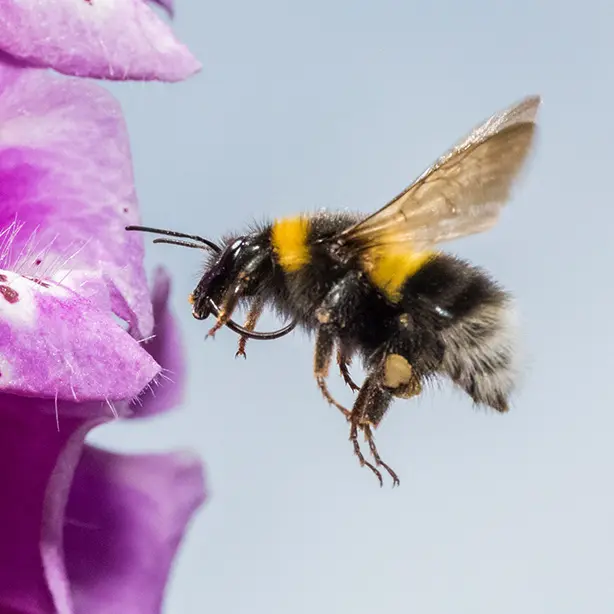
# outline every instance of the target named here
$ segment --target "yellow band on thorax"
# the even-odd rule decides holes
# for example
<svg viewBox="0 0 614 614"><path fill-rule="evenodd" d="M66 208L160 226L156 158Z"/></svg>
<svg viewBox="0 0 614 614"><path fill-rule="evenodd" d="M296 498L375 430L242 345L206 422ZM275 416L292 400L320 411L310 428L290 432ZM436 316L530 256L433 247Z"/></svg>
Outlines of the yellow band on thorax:
<svg viewBox="0 0 614 614"><path fill-rule="evenodd" d="M272 224L271 239L273 248L280 266L287 272L296 272L310 261L310 251L307 242L309 230L309 223L308 219L302 216L287 218L277 220Z"/></svg>
<svg viewBox="0 0 614 614"><path fill-rule="evenodd" d="M363 266L369 278L374 285L383 292L386 297L393 302L400 302L402 295L401 291L405 282L412 276L433 257L434 253L426 251L422 252L413 252L405 246L386 246L369 250L363 258Z"/></svg>

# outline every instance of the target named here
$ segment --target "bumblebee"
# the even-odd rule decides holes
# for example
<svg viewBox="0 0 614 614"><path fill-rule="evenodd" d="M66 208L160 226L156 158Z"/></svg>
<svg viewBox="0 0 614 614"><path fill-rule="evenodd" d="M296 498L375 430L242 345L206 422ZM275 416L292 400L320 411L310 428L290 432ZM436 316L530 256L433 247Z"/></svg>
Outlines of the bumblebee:
<svg viewBox="0 0 614 614"><path fill-rule="evenodd" d="M437 249L440 243L490 229L496 222L535 139L539 97L531 96L489 118L439 159L399 195L371 216L343 212L307 214L284 218L223 240L220 245L199 236L133 225L126 229L167 235L153 241L207 250L210 254L201 279L191 295L194 317L202 321L212 315L216 320L208 335L227 325L240 336L237 355L244 355L247 339L279 339L297 326L315 336L314 375L321 394L347 418L354 452L362 466L368 467L383 485L381 469L386 471L397 486L399 477L380 457L373 435L394 398L408 399L420 394L427 380L447 377L476 403L506 413L517 373L512 297L482 269ZM351 410L336 402L325 383L334 357L344 381L357 394ZM267 333L254 330L260 315L267 306L290 321L286 327ZM367 375L360 387L351 379L349 365L356 354L362 359ZM242 326L231 318L240 302L248 307L246 322ZM366 459L357 438L363 432L373 461Z"/></svg>

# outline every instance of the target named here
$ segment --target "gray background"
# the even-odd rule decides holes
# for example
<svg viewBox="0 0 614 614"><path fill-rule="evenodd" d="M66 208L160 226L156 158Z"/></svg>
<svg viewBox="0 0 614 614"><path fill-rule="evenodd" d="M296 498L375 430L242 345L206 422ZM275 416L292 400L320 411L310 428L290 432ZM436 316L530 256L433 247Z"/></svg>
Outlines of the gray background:
<svg viewBox="0 0 614 614"><path fill-rule="evenodd" d="M236 337L226 330L205 343L206 326L192 320L186 298L200 274L199 253L164 246L148 247L148 268L163 260L175 277L173 299L189 352L190 380L184 408L149 422L112 425L97 432L94 440L119 450L194 447L206 461L210 500L194 522L175 569L165 605L169 613L407 613L434 614L610 612L614 611L612 489L614 407L612 388L613 304L612 177L614 14L608 2L539 2L519 0L498 5L482 0L427 2L312 1L307 3L179 1L175 29L205 65L203 73L179 85L124 84L111 87L123 103L129 124L144 222L215 237L257 218L325 207L371 211L388 200L477 122L528 93L542 93L542 137L529 173L495 231L450 245L456 252L490 269L519 299L526 359L523 383L512 410L506 417L473 411L467 398L446 388L412 402L397 402L377 433L380 449L402 478L400 489L380 488L368 471L360 469L351 451L343 418L322 400L312 377L312 347L301 333L271 344L250 344L247 362L234 360ZM333 388L348 403L351 395L335 377Z"/></svg>

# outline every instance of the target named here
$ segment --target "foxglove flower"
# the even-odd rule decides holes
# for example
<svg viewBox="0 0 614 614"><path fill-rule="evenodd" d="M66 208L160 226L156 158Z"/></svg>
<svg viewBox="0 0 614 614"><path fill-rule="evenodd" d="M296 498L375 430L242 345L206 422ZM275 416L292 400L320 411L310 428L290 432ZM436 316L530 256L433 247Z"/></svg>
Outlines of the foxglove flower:
<svg viewBox="0 0 614 614"><path fill-rule="evenodd" d="M140 236L123 231L125 225L139 222L126 131L118 104L107 92L93 83L55 76L48 71L0 64L0 343L0 489L4 501L0 511L0 612L15 614L93 614L112 612L147 614L159 611L168 570L189 518L204 498L200 462L183 454L121 456L84 445L87 432L117 416L153 415L179 402L184 367L177 332L167 306L170 280L159 271L150 296L143 267L143 245Z"/></svg>
<svg viewBox="0 0 614 614"><path fill-rule="evenodd" d="M200 64L185 46L176 39L171 30L143 0L44 0L2 0L0 11L0 50L26 65L38 67L49 67L66 74L116 80L148 80L177 81L185 79L200 70ZM153 0L171 13L172 5L170 0Z"/></svg>
<svg viewBox="0 0 614 614"><path fill-rule="evenodd" d="M174 15L174 5L173 0L150 0L154 3L157 4L163 8L171 17Z"/></svg>

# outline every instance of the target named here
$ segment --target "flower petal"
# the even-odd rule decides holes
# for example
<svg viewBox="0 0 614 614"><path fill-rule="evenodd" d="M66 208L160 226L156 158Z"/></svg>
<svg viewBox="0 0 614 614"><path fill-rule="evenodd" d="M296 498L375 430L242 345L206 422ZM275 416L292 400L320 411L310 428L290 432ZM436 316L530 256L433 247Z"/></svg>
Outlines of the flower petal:
<svg viewBox="0 0 614 614"><path fill-rule="evenodd" d="M173 0L150 0L151 2L160 6L166 11L168 15L172 17L174 14L174 4Z"/></svg>
<svg viewBox="0 0 614 614"><path fill-rule="evenodd" d="M0 63L0 182L2 186L2 204L0 220L3 242L0 252L0 267L51 277L60 268L100 270L111 280L129 307L135 335L148 336L153 326L150 297L143 265L144 252L143 239L139 234L126 232L124 226L139 222L128 138L119 104L108 92L96 84L76 79L61 78L47 71L31 69L26 70Z"/></svg>
<svg viewBox="0 0 614 614"><path fill-rule="evenodd" d="M79 295L92 301L101 311L110 311L129 324L129 331L135 331L138 335L138 316L128 303L113 280L100 271L80 269L70 270L61 269L52 275L51 279L57 283L72 290Z"/></svg>
<svg viewBox="0 0 614 614"><path fill-rule="evenodd" d="M201 65L183 44L176 39L171 30L143 0L21 0L5 0L0 11L0 50L28 63L33 66L48 67L69 75L117 80L131 79L173 81L183 80L198 71Z"/></svg>
<svg viewBox="0 0 614 614"><path fill-rule="evenodd" d="M99 310L112 312L118 314L113 308L110 294L110 290L108 282L100 271L79 269L73 270L64 270L62 269L54 273L51 280L65 288L68 288L80 296L95 304ZM129 322L131 316L124 314L127 319L125 321Z"/></svg>
<svg viewBox="0 0 614 614"><path fill-rule="evenodd" d="M0 388L3 392L76 401L95 400L113 401L133 398L159 373L160 368L146 351L106 313L101 311L90 301L61 286L20 276L10 271L0 271Z"/></svg>
<svg viewBox="0 0 614 614"><path fill-rule="evenodd" d="M75 610L78 614L107 614L112 611L134 614L151 614L159 612L170 567L190 519L204 499L202 467L198 460L185 454L134 455L123 456L86 446L75 475L66 510L67 521L64 532L65 560L74 598Z"/></svg>
<svg viewBox="0 0 614 614"><path fill-rule="evenodd" d="M63 517L64 500L61 493L67 490L72 480L72 472L80 456L83 440L88 430L99 421L94 419L88 421L62 417L58 431L54 414L54 402L0 394L0 467L0 487L3 503L0 510L0 611L33 614L72 614L66 574L63 565L61 533L48 530L50 518ZM54 580L51 592L48 585L50 577ZM62 475L56 475L57 467L62 467Z"/></svg>
<svg viewBox="0 0 614 614"><path fill-rule="evenodd" d="M144 417L157 414L179 405L183 396L186 374L186 366L179 329L173 315L169 309L168 300L170 292L170 278L164 268L157 268L155 275L152 296L154 315L154 325L153 338L142 346L161 367L164 373L163 377L157 379L155 387L148 387L137 401L132 403L133 417Z"/></svg>

